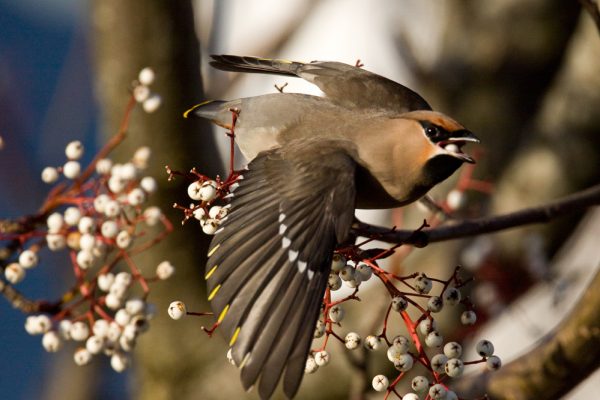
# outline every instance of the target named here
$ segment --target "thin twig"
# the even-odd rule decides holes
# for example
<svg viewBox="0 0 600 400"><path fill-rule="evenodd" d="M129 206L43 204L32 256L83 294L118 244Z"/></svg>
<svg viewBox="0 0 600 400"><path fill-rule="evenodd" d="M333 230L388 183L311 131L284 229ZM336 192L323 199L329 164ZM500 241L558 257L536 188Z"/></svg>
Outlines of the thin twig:
<svg viewBox="0 0 600 400"><path fill-rule="evenodd" d="M392 231L388 228L358 222L353 225L355 235L371 237L375 236L378 240L390 243L398 243L411 244L419 247L423 247L430 243L496 232L525 225L548 222L559 217L594 206L600 205L600 184L590 188L562 198L556 201L541 206L529 208L506 214L479 218L429 229L423 229L417 232L413 230L396 230Z"/></svg>

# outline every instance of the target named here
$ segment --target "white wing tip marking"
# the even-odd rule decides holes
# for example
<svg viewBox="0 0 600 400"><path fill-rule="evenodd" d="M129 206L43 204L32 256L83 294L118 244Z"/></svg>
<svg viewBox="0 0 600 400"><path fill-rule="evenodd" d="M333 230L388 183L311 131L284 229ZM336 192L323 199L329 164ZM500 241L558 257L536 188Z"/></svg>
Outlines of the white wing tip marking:
<svg viewBox="0 0 600 400"><path fill-rule="evenodd" d="M279 222L281 223L286 217L287 216L283 213L280 213L279 216Z"/></svg>
<svg viewBox="0 0 600 400"><path fill-rule="evenodd" d="M299 260L297 264L298 269L299 273L303 273L306 270L307 266L307 262L300 260ZM309 271L310 273L310 270Z"/></svg>
<svg viewBox="0 0 600 400"><path fill-rule="evenodd" d="M284 249L288 248L291 244L291 240L289 238L285 237L283 237L282 240L282 246Z"/></svg>
<svg viewBox="0 0 600 400"><path fill-rule="evenodd" d="M307 272L308 279L310 280L312 279L314 275L314 271L309 269Z"/></svg>
<svg viewBox="0 0 600 400"><path fill-rule="evenodd" d="M288 254L289 261L293 263L297 258L299 253L298 251L290 250L289 249Z"/></svg>
<svg viewBox="0 0 600 400"><path fill-rule="evenodd" d="M282 235L284 234L287 229L287 226L283 224L280 224L279 229L279 234Z"/></svg>

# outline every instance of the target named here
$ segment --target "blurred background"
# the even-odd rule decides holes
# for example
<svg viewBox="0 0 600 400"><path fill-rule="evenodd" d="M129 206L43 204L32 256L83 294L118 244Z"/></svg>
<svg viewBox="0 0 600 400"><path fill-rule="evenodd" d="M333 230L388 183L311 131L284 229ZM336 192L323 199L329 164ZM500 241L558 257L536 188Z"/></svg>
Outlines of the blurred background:
<svg viewBox="0 0 600 400"><path fill-rule="evenodd" d="M303 60L334 60L354 64L359 58L366 68L416 89L436 109L456 118L483 139L473 177L491 184L492 192L469 191L457 217L470 217L505 212L539 204L600 182L600 35L592 19L576 1L544 0L372 0L300 0L276 1L208 0L182 1L56 0L49 2L0 0L0 135L5 143L0 155L0 219L34 212L48 190L38 177L43 167L62 163L66 143L77 138L86 144L88 161L95 150L114 133L127 101L129 85L142 67L151 66L158 75L155 89L163 96L164 106L156 115L134 113L129 138L118 152L124 155L143 144L155 148L153 172L165 189L155 201L167 209L172 202L185 200L185 190L165 180L164 165L185 171L194 166L207 174L225 173L227 142L222 130L181 118L182 111L207 98L227 99L273 92L275 84L289 83L286 92L302 91L317 94L318 90L303 81L270 76L229 74L208 67L208 54L224 53ZM183 299L191 310L206 310L203 276L206 240L191 223L175 232L171 239L139 260L150 263L167 255L178 268L177 278L154 289L150 298L160 311L148 333L140 338L133 368L123 375L113 372L102 357L86 368L74 367L71 350L49 355L43 351L39 338L26 335L23 315L0 300L0 392L5 399L190 399L257 398L242 392L237 370L225 361L226 344L219 336L209 340L199 329L209 321L192 318L174 322L163 311L172 299ZM444 278L460 263L476 280L470 288L481 320L472 331L458 328L452 315L443 328L449 338L469 341L483 336L496 343L496 352L506 363L532 348L568 314L600 265L600 216L597 209L548 224L485 237L433 245L390 261L388 267L409 273L419 269ZM334 344L332 364L305 379L298 398L369 398L370 376L391 371L384 354L360 354L364 367L350 367L341 345ZM44 258L43 266L17 288L34 298L56 298L69 283L65 260ZM381 287L375 283L361 290L362 304L351 308L342 332L375 333L379 320L364 317L388 302ZM383 213L359 212L361 219L392 226L402 215L403 227L415 229L426 215L412 205L408 210ZM589 399L600 380L598 372L564 398ZM439 202L456 183L455 178L431 194ZM171 219L176 225L181 216L172 212Z"/></svg>

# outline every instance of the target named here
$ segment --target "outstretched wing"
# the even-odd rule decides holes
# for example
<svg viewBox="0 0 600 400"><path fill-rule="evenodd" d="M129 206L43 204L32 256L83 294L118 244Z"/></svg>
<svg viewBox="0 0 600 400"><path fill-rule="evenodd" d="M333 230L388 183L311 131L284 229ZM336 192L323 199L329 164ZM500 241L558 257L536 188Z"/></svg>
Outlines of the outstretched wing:
<svg viewBox="0 0 600 400"><path fill-rule="evenodd" d="M332 253L336 244L346 239L353 218L355 198L354 177L355 162L332 142L324 141L310 143L303 140L259 154L249 165L231 199L231 210L211 243L206 271L207 286L212 309L221 322L219 329L231 343L233 359L240 368L243 386L248 390L260 378L259 393L262 398L270 398L282 375L284 391L288 397L294 397L302 378L329 273Z"/></svg>
<svg viewBox="0 0 600 400"><path fill-rule="evenodd" d="M316 61L309 63L296 62L277 59L266 59L253 57L228 55L211 55L213 60L209 63L216 68L228 71L266 73L300 77L318 86L329 99L345 107L367 109L371 108L387 110L399 113L417 110L431 110L430 106L420 95L408 88L396 82L358 67L338 62L328 62Z"/></svg>

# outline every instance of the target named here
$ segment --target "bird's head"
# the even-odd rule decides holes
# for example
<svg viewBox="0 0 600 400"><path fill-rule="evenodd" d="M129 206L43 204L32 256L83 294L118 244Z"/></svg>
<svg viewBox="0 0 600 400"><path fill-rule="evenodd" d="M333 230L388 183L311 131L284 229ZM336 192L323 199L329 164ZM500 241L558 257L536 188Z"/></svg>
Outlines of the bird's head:
<svg viewBox="0 0 600 400"><path fill-rule="evenodd" d="M462 147L469 143L479 143L479 139L470 131L466 129L459 123L447 116L441 113L432 111L415 111L406 114L406 117L413 119L419 123L423 134L430 145L429 154L430 160L442 155L442 158L451 157L461 161L459 162L475 163L474 159L470 156L462 151Z"/></svg>
<svg viewBox="0 0 600 400"><path fill-rule="evenodd" d="M432 186L446 179L464 163L475 163L474 159L463 151L463 147L469 143L478 143L479 139L471 132L454 120L441 113L433 111L415 111L404 114L403 118L415 120L415 125L425 143L421 148L421 161L424 183Z"/></svg>

